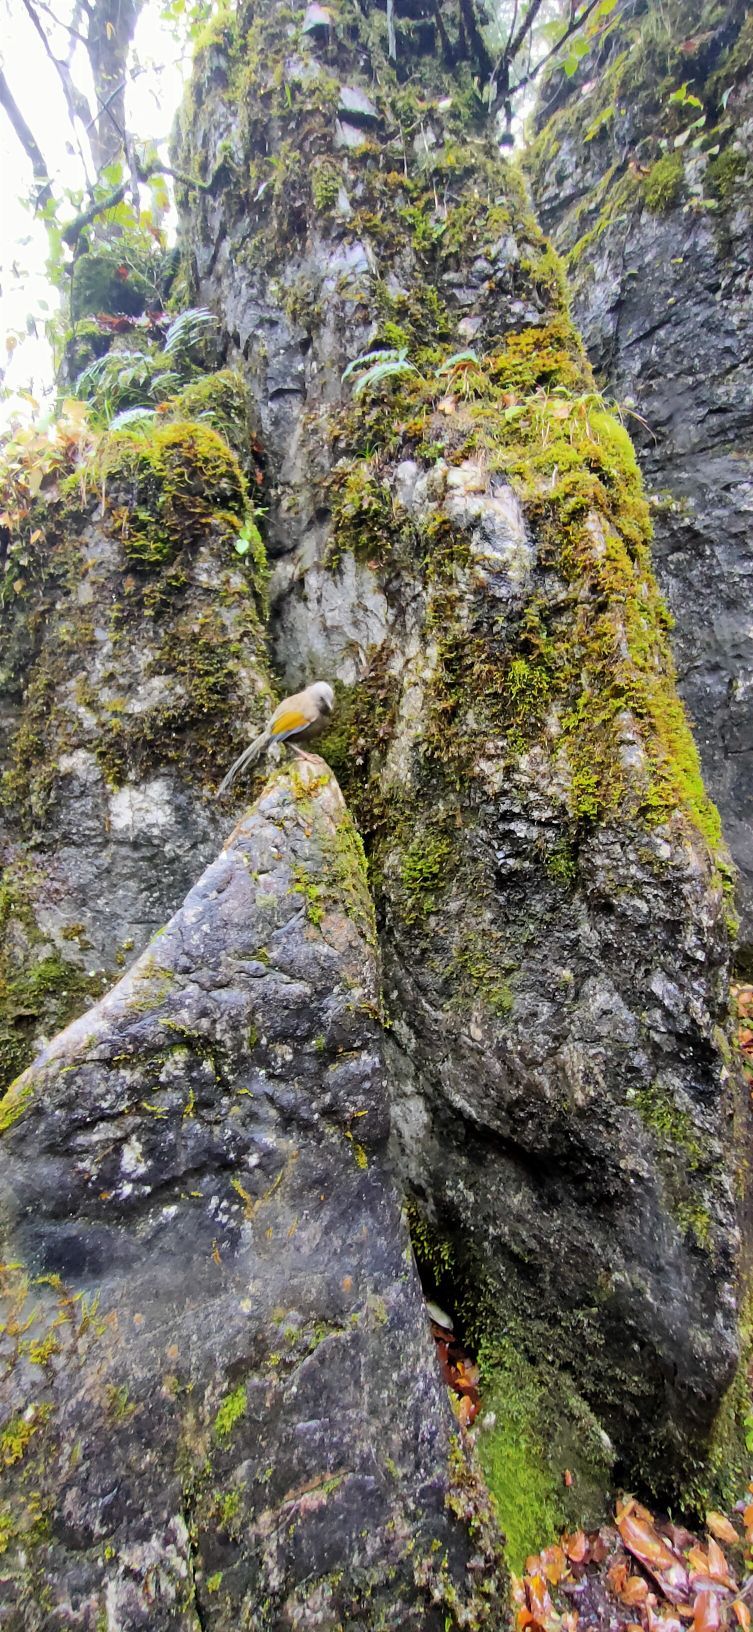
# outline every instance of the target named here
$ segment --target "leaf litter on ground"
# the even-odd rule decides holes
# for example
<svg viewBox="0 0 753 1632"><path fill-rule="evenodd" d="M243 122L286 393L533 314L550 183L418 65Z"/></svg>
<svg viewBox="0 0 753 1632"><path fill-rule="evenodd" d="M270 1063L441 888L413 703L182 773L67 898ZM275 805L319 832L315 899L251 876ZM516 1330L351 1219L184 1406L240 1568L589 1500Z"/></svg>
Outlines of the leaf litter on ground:
<svg viewBox="0 0 753 1632"><path fill-rule="evenodd" d="M586 1632L607 1627L610 1632L736 1632L751 1632L753 1589L753 1482L748 1496L730 1516L711 1510L706 1516L706 1537L654 1515L630 1495L618 1502L613 1523L591 1534L579 1530L527 1559L524 1576L512 1578L516 1632Z"/></svg>

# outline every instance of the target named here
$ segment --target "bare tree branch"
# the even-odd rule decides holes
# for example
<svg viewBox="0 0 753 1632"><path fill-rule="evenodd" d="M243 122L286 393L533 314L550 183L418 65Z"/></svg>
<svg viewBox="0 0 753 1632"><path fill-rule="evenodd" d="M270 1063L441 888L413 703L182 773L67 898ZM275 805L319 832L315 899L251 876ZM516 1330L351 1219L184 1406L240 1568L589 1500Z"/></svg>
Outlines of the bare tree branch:
<svg viewBox="0 0 753 1632"><path fill-rule="evenodd" d="M533 81L552 58L557 55L564 44L581 29L591 15L600 4L602 0L590 0L583 11L573 19L567 29L551 48L528 72L525 77L518 81L513 88L515 93L524 86Z"/></svg>
<svg viewBox="0 0 753 1632"><path fill-rule="evenodd" d="M86 47L87 43L85 38L76 28L72 23L67 23L55 15L50 6L45 3L45 0L37 0L37 7L48 16L56 26L66 33L75 41L77 41Z"/></svg>
<svg viewBox="0 0 753 1632"><path fill-rule="evenodd" d="M122 202L133 183L130 176L101 199L94 201L69 222L62 231L63 242L74 249L82 232L98 217L112 209ZM157 160L147 165L136 164L138 181L146 182L154 175L168 176L185 186L202 191L210 191L225 160L221 160L212 177L206 181L170 167Z"/></svg>
<svg viewBox="0 0 753 1632"><path fill-rule="evenodd" d="M19 108L11 91L2 68L0 68L0 104L5 110L14 131L18 139L31 162L34 177L42 185L36 200L37 209L47 203L52 196L48 167L32 132Z"/></svg>
<svg viewBox="0 0 753 1632"><path fill-rule="evenodd" d="M76 135L76 120L85 121L90 112L88 103L84 95L75 86L67 63L58 59L52 49L44 28L30 0L22 0L24 8L41 40L46 55L53 65L62 88L71 121L72 131ZM85 176L89 173L84 150L76 137L79 153Z"/></svg>
<svg viewBox="0 0 753 1632"><path fill-rule="evenodd" d="M522 19L517 32L513 37L506 50L505 54L508 63L514 61L526 37L530 35L534 21L543 3L543 0L531 0L525 15Z"/></svg>

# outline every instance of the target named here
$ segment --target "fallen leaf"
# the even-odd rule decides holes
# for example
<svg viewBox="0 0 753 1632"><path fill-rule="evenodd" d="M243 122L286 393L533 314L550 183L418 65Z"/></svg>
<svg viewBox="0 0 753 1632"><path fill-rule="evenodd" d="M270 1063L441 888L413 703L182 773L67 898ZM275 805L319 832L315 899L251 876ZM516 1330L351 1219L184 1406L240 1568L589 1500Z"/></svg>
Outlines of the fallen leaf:
<svg viewBox="0 0 753 1632"><path fill-rule="evenodd" d="M569 1469L565 1469L563 1473L563 1482L566 1488L571 1488L573 1484L573 1477L572 1473Z"/></svg>
<svg viewBox="0 0 753 1632"><path fill-rule="evenodd" d="M624 1590L628 1577L628 1564L623 1558L612 1564L607 1572L607 1582L610 1590L620 1596Z"/></svg>
<svg viewBox="0 0 753 1632"><path fill-rule="evenodd" d="M750 1632L751 1624L751 1613L749 1607L743 1600L738 1598L732 1604L732 1610L743 1632Z"/></svg>
<svg viewBox="0 0 753 1632"><path fill-rule="evenodd" d="M553 1544L542 1551L539 1557L539 1571L551 1585L557 1585L568 1571L568 1562L563 1549L559 1544Z"/></svg>
<svg viewBox="0 0 753 1632"><path fill-rule="evenodd" d="M526 1585L529 1606L535 1621L544 1628L553 1616L553 1607L548 1588L544 1579L540 1574L534 1574L528 1578Z"/></svg>
<svg viewBox="0 0 753 1632"><path fill-rule="evenodd" d="M583 1530L579 1530L571 1535L562 1536L562 1544L568 1558L574 1563L583 1563L588 1553L588 1540Z"/></svg>
<svg viewBox="0 0 753 1632"><path fill-rule="evenodd" d="M630 1576L619 1595L623 1603L631 1607L644 1603L648 1596L648 1585L644 1578L639 1576Z"/></svg>
<svg viewBox="0 0 753 1632"><path fill-rule="evenodd" d="M638 1559L653 1571L663 1571L672 1569L678 1562L677 1556L656 1530L652 1522L640 1517L633 1510L616 1521L624 1544Z"/></svg>
<svg viewBox="0 0 753 1632"><path fill-rule="evenodd" d="M709 1575L713 1581L717 1581L722 1585L732 1587L733 1579L730 1573L728 1562L724 1553L716 1541L710 1536L708 1546Z"/></svg>
<svg viewBox="0 0 753 1632"><path fill-rule="evenodd" d="M721 1613L719 1599L719 1595L710 1589L701 1589L695 1598L693 1620L693 1632L718 1632L721 1620Z"/></svg>

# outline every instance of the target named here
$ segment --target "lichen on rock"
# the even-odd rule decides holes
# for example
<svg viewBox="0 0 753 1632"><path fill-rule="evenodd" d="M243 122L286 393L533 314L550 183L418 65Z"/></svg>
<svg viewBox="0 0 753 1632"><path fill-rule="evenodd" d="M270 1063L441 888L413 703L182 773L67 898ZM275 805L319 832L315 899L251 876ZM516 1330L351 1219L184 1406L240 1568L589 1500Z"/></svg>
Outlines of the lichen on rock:
<svg viewBox="0 0 753 1632"><path fill-rule="evenodd" d="M227 1628L330 1624L441 1629L495 1624L502 1581L498 1535L482 1484L464 1450L436 1369L428 1322L398 1201L385 1165L388 1113L379 1021L378 964L358 840L334 780L320 760L275 776L172 920L111 993L58 1037L7 1095L0 1162L3 1243L4 1478L0 1510L0 1603L7 1632L35 1632L61 1615L82 1631L104 1617L129 1629ZM313 925L293 884L302 871L316 884L321 911Z"/></svg>
<svg viewBox="0 0 753 1632"><path fill-rule="evenodd" d="M224 21L199 61L179 140L180 166L212 166L225 143L229 162L221 188L184 197L185 253L193 295L224 314L231 360L245 370L267 451L275 659L290 682L327 666L339 687L329 751L363 832L383 949L400 1178L455 1265L446 1293L482 1353L489 1385L509 1374L510 1345L531 1378L525 1396L559 1401L604 1475L614 1451L629 1476L676 1496L705 1464L716 1414L736 1366L737 1226L729 1129L736 1095L724 1051L732 872L677 691L668 641L669 619L652 574L649 512L627 432L601 399L569 312L563 269L532 218L520 177L501 157L467 66L447 59L434 17L396 8L398 73L390 59L383 7L338 8L326 43L278 4ZM685 1147L645 1112L652 1093L692 1121L702 1158L690 1175ZM342 370L383 350L404 366L354 396ZM356 130L341 111L340 86L360 86L376 113ZM549 1488L562 1479L550 1444Z"/></svg>

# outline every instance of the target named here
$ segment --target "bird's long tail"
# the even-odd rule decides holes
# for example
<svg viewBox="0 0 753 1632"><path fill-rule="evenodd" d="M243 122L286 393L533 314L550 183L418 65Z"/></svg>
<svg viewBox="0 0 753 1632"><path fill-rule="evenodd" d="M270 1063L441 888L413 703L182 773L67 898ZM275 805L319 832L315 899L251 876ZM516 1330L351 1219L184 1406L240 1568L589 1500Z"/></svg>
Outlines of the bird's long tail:
<svg viewBox="0 0 753 1632"><path fill-rule="evenodd" d="M247 746L228 771L218 789L216 797L222 796L231 786L238 774L249 765L254 763L261 755L271 739L271 733L268 729L263 732Z"/></svg>

